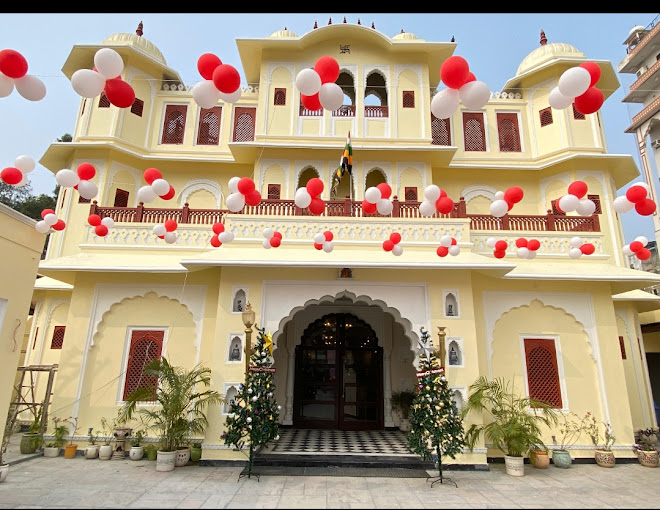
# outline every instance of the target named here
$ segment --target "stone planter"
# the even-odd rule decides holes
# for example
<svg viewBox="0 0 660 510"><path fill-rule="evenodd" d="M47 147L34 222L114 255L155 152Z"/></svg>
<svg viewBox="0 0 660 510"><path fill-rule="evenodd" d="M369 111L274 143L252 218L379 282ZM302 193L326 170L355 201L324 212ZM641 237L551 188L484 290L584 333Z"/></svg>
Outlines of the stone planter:
<svg viewBox="0 0 660 510"><path fill-rule="evenodd" d="M47 446L43 448L43 453L44 457L58 457L60 453L60 448L58 447L49 447Z"/></svg>
<svg viewBox="0 0 660 510"><path fill-rule="evenodd" d="M568 450L552 450L552 460L553 464L557 467L566 469L570 467L572 463L572 458Z"/></svg>
<svg viewBox="0 0 660 510"><path fill-rule="evenodd" d="M112 458L116 460L125 460L126 442L127 437L131 434L133 428L127 427L115 427L113 435L115 438L115 445L113 453Z"/></svg>
<svg viewBox="0 0 660 510"><path fill-rule="evenodd" d="M99 454L100 445L89 445L85 448L84 453L84 455L86 459L93 459L98 458Z"/></svg>
<svg viewBox="0 0 660 510"><path fill-rule="evenodd" d="M9 473L9 464L3 464L1 465L0 466L0 483L4 482L7 477Z"/></svg>
<svg viewBox="0 0 660 510"><path fill-rule="evenodd" d="M186 448L181 448L176 450L177 455L176 456L175 467L181 467L186 465L190 459L191 451L189 447L184 447Z"/></svg>
<svg viewBox="0 0 660 510"><path fill-rule="evenodd" d="M530 450L530 463L536 468L541 469L545 469L549 466L550 462L550 457L547 451L541 450Z"/></svg>
<svg viewBox="0 0 660 510"><path fill-rule="evenodd" d="M132 460L137 461L142 459L144 455L144 448L141 446L132 446L129 451L129 458Z"/></svg>
<svg viewBox="0 0 660 510"><path fill-rule="evenodd" d="M200 446L199 448L195 447L191 447L190 461L194 462L198 462L201 458L202 454L202 449Z"/></svg>
<svg viewBox="0 0 660 510"><path fill-rule="evenodd" d="M614 455L612 451L598 450L598 448L595 452L595 458L596 462L599 466L606 467L614 467L616 460Z"/></svg>
<svg viewBox="0 0 660 510"><path fill-rule="evenodd" d="M403 432L409 432L411 429L410 423L408 418L401 418L400 421L399 429Z"/></svg>
<svg viewBox="0 0 660 510"><path fill-rule="evenodd" d="M35 453L38 448L41 437L41 435L37 433L24 433L21 438L20 446L20 450L21 454L30 454Z"/></svg>
<svg viewBox="0 0 660 510"><path fill-rule="evenodd" d="M646 467L657 467L660 463L660 455L657 450L648 451L642 450L637 450L638 459L641 464Z"/></svg>
<svg viewBox="0 0 660 510"><path fill-rule="evenodd" d="M77 453L77 445L73 444L70 444L65 446L64 458L70 459L75 458L75 457Z"/></svg>
<svg viewBox="0 0 660 510"><path fill-rule="evenodd" d="M506 473L511 476L519 477L524 476L524 457L518 457L505 455L505 465Z"/></svg>
<svg viewBox="0 0 660 510"><path fill-rule="evenodd" d="M100 446L99 451L99 458L102 460L110 460L113 454L113 449L112 445L109 444L105 444Z"/></svg>
<svg viewBox="0 0 660 510"><path fill-rule="evenodd" d="M177 451L167 452L158 450L157 454L156 463L156 471L162 471L160 472L170 471L174 470L175 466L175 462L177 455Z"/></svg>

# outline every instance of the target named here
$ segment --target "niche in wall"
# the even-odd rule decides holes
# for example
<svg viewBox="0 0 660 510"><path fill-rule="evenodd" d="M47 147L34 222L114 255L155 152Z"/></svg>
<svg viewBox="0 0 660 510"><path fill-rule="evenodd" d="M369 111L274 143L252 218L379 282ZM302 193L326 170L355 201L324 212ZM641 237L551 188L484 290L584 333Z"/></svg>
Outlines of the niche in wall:
<svg viewBox="0 0 660 510"><path fill-rule="evenodd" d="M242 313L245 309L247 303L248 295L248 288L239 286L232 288L232 292L231 313Z"/></svg>
<svg viewBox="0 0 660 510"><path fill-rule="evenodd" d="M464 361L463 342L461 338L451 337L446 337L445 340L445 350L447 358L446 360L447 366L462 367L464 366Z"/></svg>
<svg viewBox="0 0 660 510"><path fill-rule="evenodd" d="M464 407L466 399L466 393L467 389L464 387L450 387L452 393L451 400L454 407L457 412L461 412Z"/></svg>
<svg viewBox="0 0 660 510"><path fill-rule="evenodd" d="M456 318L460 317L460 312L458 304L458 291L454 290L447 290L443 292L443 313L445 318Z"/></svg>
<svg viewBox="0 0 660 510"><path fill-rule="evenodd" d="M244 333L229 333L228 338L227 363L243 363L244 341Z"/></svg>
<svg viewBox="0 0 660 510"><path fill-rule="evenodd" d="M224 391L225 401L222 405L222 414L227 415L230 411L230 407L233 400L238 394L238 386L242 383L234 382L224 383Z"/></svg>

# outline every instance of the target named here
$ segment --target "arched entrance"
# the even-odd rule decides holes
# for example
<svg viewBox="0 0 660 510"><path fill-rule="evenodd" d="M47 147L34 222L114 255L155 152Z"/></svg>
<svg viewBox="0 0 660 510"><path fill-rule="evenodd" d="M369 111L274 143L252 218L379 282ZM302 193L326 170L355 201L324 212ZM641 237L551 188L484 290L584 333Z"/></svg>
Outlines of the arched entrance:
<svg viewBox="0 0 660 510"><path fill-rule="evenodd" d="M374 331L367 323L350 313L330 313L312 322L304 331L300 344L296 347L293 425L298 428L324 428L346 430L372 430L383 429L383 348L378 346L378 339Z"/></svg>

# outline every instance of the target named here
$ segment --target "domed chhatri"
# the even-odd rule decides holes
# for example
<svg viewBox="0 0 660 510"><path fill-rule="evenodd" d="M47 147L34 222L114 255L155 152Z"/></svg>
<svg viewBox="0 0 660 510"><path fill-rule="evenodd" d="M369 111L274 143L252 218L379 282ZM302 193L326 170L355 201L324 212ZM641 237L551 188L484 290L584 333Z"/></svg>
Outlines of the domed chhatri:
<svg viewBox="0 0 660 510"><path fill-rule="evenodd" d="M540 46L527 55L522 61L517 70L516 76L526 73L539 66L551 60L562 58L584 59L585 55L572 45L564 43L548 43L543 30L541 32Z"/></svg>
<svg viewBox="0 0 660 510"><path fill-rule="evenodd" d="M272 38L292 38L299 37L293 32L294 31L288 30L286 26L283 30L279 30L273 33L268 37Z"/></svg>
<svg viewBox="0 0 660 510"><path fill-rule="evenodd" d="M406 40L413 40L421 42L424 42L424 40L419 38L414 34L409 32L404 32L402 29L401 33L397 34L391 38L393 39L391 40L399 40L397 41Z"/></svg>
<svg viewBox="0 0 660 510"><path fill-rule="evenodd" d="M156 45L142 36L143 32L143 25L141 21L135 34L127 33L119 33L113 34L103 40L101 44L106 45L118 45L135 46L152 57L161 64L167 65L166 61L163 55Z"/></svg>

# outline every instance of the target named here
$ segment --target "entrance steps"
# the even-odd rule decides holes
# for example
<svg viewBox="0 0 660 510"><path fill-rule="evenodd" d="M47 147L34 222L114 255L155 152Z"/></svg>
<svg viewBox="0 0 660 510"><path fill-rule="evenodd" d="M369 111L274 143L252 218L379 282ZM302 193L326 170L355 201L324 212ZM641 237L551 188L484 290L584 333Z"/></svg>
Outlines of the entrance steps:
<svg viewBox="0 0 660 510"><path fill-rule="evenodd" d="M434 463L430 461L423 461L420 456L410 455L370 455L348 454L325 454L321 453L315 454L273 453L262 452L255 457L254 466L291 467L320 468L330 467L347 468L373 468L390 469L394 468L423 470L434 469Z"/></svg>

